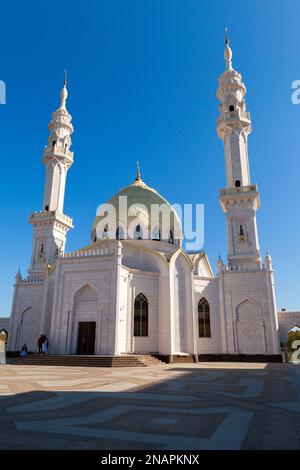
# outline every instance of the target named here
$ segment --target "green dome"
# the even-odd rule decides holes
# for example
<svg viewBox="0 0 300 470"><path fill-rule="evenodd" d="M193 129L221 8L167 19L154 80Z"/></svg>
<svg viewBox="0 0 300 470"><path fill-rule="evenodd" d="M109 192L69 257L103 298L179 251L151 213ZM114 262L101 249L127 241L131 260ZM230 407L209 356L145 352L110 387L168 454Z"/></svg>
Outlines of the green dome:
<svg viewBox="0 0 300 470"><path fill-rule="evenodd" d="M113 228L112 238L115 238L115 233L121 226L121 232L123 227L128 227L128 238L138 238L133 233L135 221L139 220L136 225L141 227L145 233L148 229L148 234L139 238L157 239L158 235L158 231L160 231L160 237L166 241L170 241L169 239L174 237L174 234L179 234L178 239L182 240L181 229L181 224L178 215L170 204L154 189L145 184L138 173L137 177L132 184L122 189L106 203L114 207L116 215L116 223L109 226ZM91 237L93 241L103 238L110 238L111 236L102 233L105 228L104 219L107 219L107 212L102 215L97 215L94 221ZM153 209L153 204L155 208L161 207L167 216L166 218L169 222L166 227L162 225L164 220L161 210L156 221L151 220L151 213ZM123 209L124 204L127 200L127 211ZM132 228L132 233L130 236L130 228ZM164 237L162 230L164 228Z"/></svg>

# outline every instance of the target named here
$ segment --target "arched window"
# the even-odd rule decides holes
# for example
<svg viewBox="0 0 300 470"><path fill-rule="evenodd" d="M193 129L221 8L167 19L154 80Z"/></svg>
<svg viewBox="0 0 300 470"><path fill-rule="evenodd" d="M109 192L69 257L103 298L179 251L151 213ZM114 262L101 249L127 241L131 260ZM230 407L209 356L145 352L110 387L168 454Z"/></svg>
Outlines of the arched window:
<svg viewBox="0 0 300 470"><path fill-rule="evenodd" d="M56 140L53 140L52 144L53 146L53 148L56 144Z"/></svg>
<svg viewBox="0 0 300 470"><path fill-rule="evenodd" d="M138 337L139 336L148 336L148 301L144 294L140 293L135 299L134 306L134 336Z"/></svg>
<svg viewBox="0 0 300 470"><path fill-rule="evenodd" d="M234 107L235 106L231 105L229 107L229 112L233 112L234 111Z"/></svg>
<svg viewBox="0 0 300 470"><path fill-rule="evenodd" d="M123 240L124 238L124 232L123 227L119 226L118 226L116 230L116 239L119 240Z"/></svg>
<svg viewBox="0 0 300 470"><path fill-rule="evenodd" d="M135 229L134 232L134 239L138 239L138 240L142 239L143 235L142 229L140 225L138 224Z"/></svg>
<svg viewBox="0 0 300 470"><path fill-rule="evenodd" d="M159 240L161 239L160 230L157 226L154 226L152 230L152 237L151 235L152 240Z"/></svg>
<svg viewBox="0 0 300 470"><path fill-rule="evenodd" d="M108 224L106 224L103 230L102 238L104 238L102 239L108 238Z"/></svg>
<svg viewBox="0 0 300 470"><path fill-rule="evenodd" d="M239 228L239 240L240 242L244 242L245 241L245 237L243 225L240 225Z"/></svg>
<svg viewBox="0 0 300 470"><path fill-rule="evenodd" d="M173 232L174 231L170 230L169 235L169 243L173 243L172 244L174 243L174 239Z"/></svg>
<svg viewBox="0 0 300 470"><path fill-rule="evenodd" d="M235 183L235 187L241 187L241 183L240 180L236 180Z"/></svg>
<svg viewBox="0 0 300 470"><path fill-rule="evenodd" d="M211 337L210 316L210 309L208 301L204 298L201 298L198 304L198 318L199 332L199 336L200 338Z"/></svg>

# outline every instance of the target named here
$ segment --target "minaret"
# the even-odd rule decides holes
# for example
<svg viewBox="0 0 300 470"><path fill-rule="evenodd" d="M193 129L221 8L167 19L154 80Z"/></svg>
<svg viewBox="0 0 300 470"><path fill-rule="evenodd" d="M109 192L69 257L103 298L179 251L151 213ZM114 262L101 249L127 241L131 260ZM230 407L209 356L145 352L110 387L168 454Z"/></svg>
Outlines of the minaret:
<svg viewBox="0 0 300 470"><path fill-rule="evenodd" d="M66 235L69 229L73 228L72 219L63 214L64 199L66 178L67 172L73 162L73 154L70 150L73 127L71 123L72 117L68 112L66 108L66 102L68 94L67 89L67 81L65 72L64 84L60 94L60 106L52 115L52 119L48 127L50 134L48 140L48 144L45 149L43 155L43 162L45 166L46 173L43 206L42 210L31 214L29 220L34 229L34 233L31 264L29 271L30 275L41 273L45 270L45 264L53 263L57 257L59 253L65 250Z"/></svg>
<svg viewBox="0 0 300 470"><path fill-rule="evenodd" d="M251 184L248 157L248 135L251 131L250 113L246 111L246 104L245 100L246 88L239 73L232 67L232 52L229 46L229 40L226 30L226 45L224 54L226 69L219 79L219 87L217 91L217 97L220 102L220 115L217 121L217 135L222 139L224 146L227 185L225 189L221 189L219 196L220 201L227 218L228 256L228 264L231 269L244 269L259 268L261 264L257 231L256 216L256 211L260 204L259 193L256 185Z"/></svg>

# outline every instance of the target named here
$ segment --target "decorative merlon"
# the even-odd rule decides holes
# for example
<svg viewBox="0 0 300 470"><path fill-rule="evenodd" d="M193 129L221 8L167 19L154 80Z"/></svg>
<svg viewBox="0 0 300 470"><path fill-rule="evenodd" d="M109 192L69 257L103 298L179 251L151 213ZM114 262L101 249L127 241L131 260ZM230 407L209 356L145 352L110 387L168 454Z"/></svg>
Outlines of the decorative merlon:
<svg viewBox="0 0 300 470"><path fill-rule="evenodd" d="M73 219L70 217L56 210L57 211L36 211L31 213L29 217L29 223L33 223L41 221L56 221L60 222L65 225L69 228L73 228Z"/></svg>

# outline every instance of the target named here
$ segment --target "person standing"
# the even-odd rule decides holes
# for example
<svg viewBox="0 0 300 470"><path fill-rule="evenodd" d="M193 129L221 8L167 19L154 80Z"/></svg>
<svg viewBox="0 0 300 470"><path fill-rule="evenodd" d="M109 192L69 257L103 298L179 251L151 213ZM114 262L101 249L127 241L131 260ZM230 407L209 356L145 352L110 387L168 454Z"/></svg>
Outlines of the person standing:
<svg viewBox="0 0 300 470"><path fill-rule="evenodd" d="M45 336L47 335L43 335L42 350L42 354L45 355L47 354L49 345L49 341L47 337Z"/></svg>
<svg viewBox="0 0 300 470"><path fill-rule="evenodd" d="M28 349L26 343L24 343L22 347L22 349L20 355L22 357L24 357L28 355Z"/></svg>
<svg viewBox="0 0 300 470"><path fill-rule="evenodd" d="M42 348L43 340L43 336L42 333L38 339L38 350L39 354L42 354Z"/></svg>

